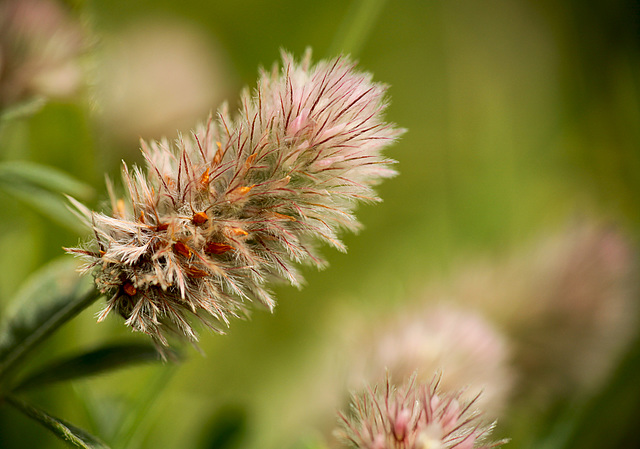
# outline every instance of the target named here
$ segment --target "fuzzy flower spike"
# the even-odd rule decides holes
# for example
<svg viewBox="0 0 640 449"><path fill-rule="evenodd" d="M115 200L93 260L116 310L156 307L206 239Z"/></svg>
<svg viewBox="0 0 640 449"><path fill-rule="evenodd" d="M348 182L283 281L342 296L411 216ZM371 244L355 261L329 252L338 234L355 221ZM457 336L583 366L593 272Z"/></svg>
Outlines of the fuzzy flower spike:
<svg viewBox="0 0 640 449"><path fill-rule="evenodd" d="M99 320L115 309L133 329L150 335L164 346L169 331L197 340L189 315L196 316L218 332L230 317L244 314L246 300L256 300L272 309L275 303L265 284L270 280L283 279L298 287L303 282L295 263L324 264L314 245L322 241L341 250L345 249L337 234L342 229L356 231L360 225L352 213L357 202L379 200L370 186L396 173L388 166L394 162L379 155L403 131L383 120L385 86L372 82L370 74L354 72L354 64L344 57L311 65L308 54L300 64L284 53L282 69L261 73L256 91L242 93L240 112L233 118L224 107L190 136L180 137L173 145L166 141L141 143L147 169L123 167L124 197L119 199L109 182L112 213L108 215L91 211L73 200L81 218L93 229L95 237L86 247L66 250L87 260L84 271L93 271L97 287L110 298Z"/></svg>
<svg viewBox="0 0 640 449"><path fill-rule="evenodd" d="M444 393L438 389L439 376L428 385L417 384L415 375L406 385L398 389L393 386L388 377L382 389L375 387L360 395L353 396L351 415L338 414L343 427L336 433L350 447L357 449L484 449L495 448L505 444L506 440L490 443L485 442L493 427L480 422L480 412L474 409L475 399L464 403L459 392Z"/></svg>

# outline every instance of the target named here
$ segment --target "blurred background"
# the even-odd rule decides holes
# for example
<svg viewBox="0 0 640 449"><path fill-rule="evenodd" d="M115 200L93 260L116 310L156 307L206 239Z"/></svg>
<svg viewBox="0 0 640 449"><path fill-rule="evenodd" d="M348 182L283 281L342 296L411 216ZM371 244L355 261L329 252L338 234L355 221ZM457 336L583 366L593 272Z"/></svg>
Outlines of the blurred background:
<svg viewBox="0 0 640 449"><path fill-rule="evenodd" d="M509 448L640 448L636 416L640 412L637 247L640 223L640 4L635 0L469 0L395 1L372 0L307 2L289 0L220 2L197 0L19 0L17 12L4 0L0 4L0 162L35 162L63 171L85 184L73 194L97 210L105 205L104 173L117 180L121 162L142 163L138 139L173 138L202 121L225 100L233 110L242 87L254 88L259 66L270 68L284 48L299 57L311 46L315 61L349 52L378 81L390 85L387 119L409 130L386 154L397 161L400 175L378 187L383 203L357 211L365 229L358 235L346 235L347 255L326 249L329 268L320 272L306 268L307 285L301 290L275 285L279 303L273 314L257 309L247 321L236 320L224 337L201 331L201 354L189 348L183 364L134 367L105 376L35 391L28 396L52 413L91 431L116 448L296 449L334 447L335 410L348 406L348 391L382 379L385 365L398 381L415 370L427 380L440 369L446 386L484 389L483 407L491 419L498 419L495 436L512 438ZM19 193L5 175L0 196L0 299L3 311L27 276L88 236L70 215L43 196ZM94 314L103 306L97 303L65 327L40 350L32 365L106 341L147 340L130 332L116 316L96 325ZM0 404L0 448L61 448L65 445L16 411Z"/></svg>

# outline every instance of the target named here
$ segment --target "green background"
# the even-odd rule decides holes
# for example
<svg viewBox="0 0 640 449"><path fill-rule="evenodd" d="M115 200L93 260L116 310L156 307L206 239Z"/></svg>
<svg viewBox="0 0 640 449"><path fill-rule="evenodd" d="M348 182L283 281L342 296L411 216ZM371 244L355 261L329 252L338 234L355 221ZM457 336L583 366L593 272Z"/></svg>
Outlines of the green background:
<svg viewBox="0 0 640 449"><path fill-rule="evenodd" d="M615 222L636 237L640 218L640 101L640 24L637 1L522 0L340 1L175 1L88 0L70 5L95 36L95 48L100 48L102 35L114 37L139 21L160 20L191 24L221 49L231 77L229 98L232 108L242 86L254 86L259 66L270 67L283 48L299 56L310 46L315 60L351 52L362 69L390 86L387 119L409 130L386 154L397 161L398 176L377 189L384 203L359 207L358 216L365 227L359 235L344 235L348 254L325 250L330 267L322 272L304 269L307 285L301 290L277 285L279 303L273 314L257 309L248 321L234 321L225 337L201 332L202 355L189 349L188 358L179 368L148 366L34 393L31 397L49 411L99 434L118 425L117 410L134 408L145 395L157 396L128 447L161 448L296 448L314 444L322 417L311 402L329 382L339 328L382 311L393 310L419 293L430 282L447 282L458 266L473 257L501 257L544 234L555 232L576 216L593 215ZM89 102L80 97L76 101L50 102L33 116L4 124L0 130L1 160L29 160L59 168L94 187L93 208L105 199L103 173L118 174L120 158L141 163L136 141L116 141L96 123ZM0 200L0 298L6 303L28 274L62 253L62 246L75 246L81 237L55 223L38 211L2 193ZM62 354L112 339L146 338L129 332L116 317L96 325L97 304L63 329L38 355ZM0 406L0 447L64 447L54 437L8 408ZM548 424L532 425L518 431L509 447L525 447L552 432ZM597 447L608 447L609 436L600 434ZM621 439L629 418L619 415Z"/></svg>

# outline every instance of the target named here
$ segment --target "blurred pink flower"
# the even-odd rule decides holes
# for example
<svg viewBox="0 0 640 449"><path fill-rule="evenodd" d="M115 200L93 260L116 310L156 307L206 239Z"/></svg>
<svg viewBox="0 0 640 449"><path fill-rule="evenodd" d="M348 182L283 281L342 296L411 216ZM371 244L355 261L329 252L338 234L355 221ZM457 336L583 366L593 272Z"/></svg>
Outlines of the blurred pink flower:
<svg viewBox="0 0 640 449"><path fill-rule="evenodd" d="M567 393L578 389L588 391L598 387L606 378L636 331L638 308L637 300L638 286L634 256L630 241L614 228L584 223L549 241L539 249L531 279L529 300L537 302L528 321L519 329L512 329L519 342L518 362L534 385L545 384L551 391Z"/></svg>
<svg viewBox="0 0 640 449"><path fill-rule="evenodd" d="M636 331L638 306L637 301L638 281L634 248L630 241L619 229L590 220L567 227L564 232L541 239L530 251L515 254L502 263L480 265L463 273L447 294L466 304L482 310L512 338L515 363L522 373L520 389L522 394L539 399L592 391L605 380Z"/></svg>
<svg viewBox="0 0 640 449"><path fill-rule="evenodd" d="M0 108L35 96L56 97L65 97L75 93L81 82L81 71L77 59L84 46L84 34L79 24L68 14L64 6L53 0L5 0L0 5Z"/></svg>
<svg viewBox="0 0 640 449"><path fill-rule="evenodd" d="M393 319L380 320L370 323L370 329L358 338L351 359L350 377L358 380L352 384L378 382L388 372L393 379L406 380L416 371L424 376L428 373L443 372L441 386L447 390L460 390L465 398L470 399L482 392L477 405L493 416L498 414L505 406L514 379L510 364L510 349L505 338L487 321L470 309L465 309L444 303L419 307L413 305L401 315ZM417 381L426 382L429 378L419 377Z"/></svg>

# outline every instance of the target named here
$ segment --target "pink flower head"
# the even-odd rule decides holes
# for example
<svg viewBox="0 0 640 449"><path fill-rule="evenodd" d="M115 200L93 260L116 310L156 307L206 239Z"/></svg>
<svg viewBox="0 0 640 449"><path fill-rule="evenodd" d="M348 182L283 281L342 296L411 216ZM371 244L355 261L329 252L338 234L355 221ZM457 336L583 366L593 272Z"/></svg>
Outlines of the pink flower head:
<svg viewBox="0 0 640 449"><path fill-rule="evenodd" d="M54 0L3 0L0 4L0 109L36 96L57 97L67 97L73 94L80 85L81 75L78 59L85 46L85 36L80 25L61 2Z"/></svg>
<svg viewBox="0 0 640 449"><path fill-rule="evenodd" d="M429 385L417 385L414 377L404 387L397 389L392 386L388 378L382 392L377 388L370 389L363 394L353 398L351 416L339 415L342 422L342 428L339 433L343 440L355 448L362 449L468 449L475 448L486 449L500 446L506 442L483 443L484 439L491 432L491 426L487 426L480 422L480 414L473 409L475 400L463 404L459 393L447 394L438 391L439 380L435 380Z"/></svg>
<svg viewBox="0 0 640 449"><path fill-rule="evenodd" d="M443 377L439 385L446 390L464 390L462 398L472 399L482 392L475 404L490 416L499 416L507 401L513 382L513 373L509 366L510 350L506 337L479 313L443 302L437 305L431 304L414 307L394 318L387 315L381 320L370 321L366 330L358 339L353 351L348 356L353 387L360 388L363 382L374 383L384 379L386 372L399 382L409 379L416 370L422 374L417 377L417 382L428 382L431 376L426 373L443 372Z"/></svg>
<svg viewBox="0 0 640 449"><path fill-rule="evenodd" d="M193 340L198 340L187 315L194 315L217 330L230 318L243 313L245 300L258 300L271 309L276 304L265 283L279 278L299 287L302 280L295 263L325 264L316 249L317 241L345 250L338 236L340 230L357 230L359 225L353 213L357 201L378 201L372 186L395 173L389 166L393 161L382 157L380 151L393 142L402 131L383 120L385 86L372 82L370 75L356 72L353 64L345 57L310 65L309 55L299 64L285 53L283 69L262 73L255 93L243 92L239 114L231 116L224 107L203 126L172 144L166 141L141 144L147 169L123 167L125 195L119 199L110 187L111 214L93 212L74 201L80 214L96 236L86 249L69 249L89 261L85 270L93 270L97 287L111 296L99 319L115 309L134 330L145 332L166 346L165 331L172 330Z"/></svg>

